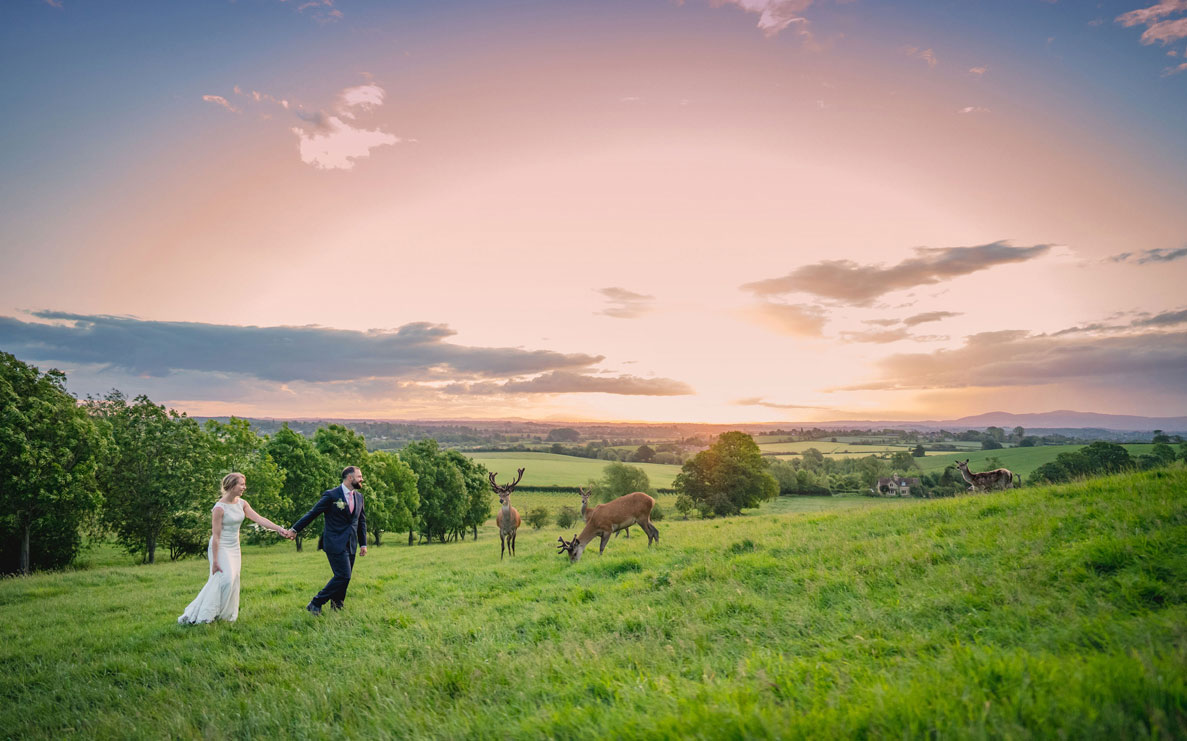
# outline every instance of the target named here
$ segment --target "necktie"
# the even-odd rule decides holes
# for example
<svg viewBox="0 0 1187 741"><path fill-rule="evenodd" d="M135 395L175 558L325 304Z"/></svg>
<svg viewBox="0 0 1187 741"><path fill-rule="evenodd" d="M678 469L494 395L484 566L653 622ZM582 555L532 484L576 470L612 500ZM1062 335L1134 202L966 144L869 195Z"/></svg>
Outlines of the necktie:
<svg viewBox="0 0 1187 741"><path fill-rule="evenodd" d="M349 512L353 514L354 504L354 492L352 491L348 493L348 504Z"/></svg>

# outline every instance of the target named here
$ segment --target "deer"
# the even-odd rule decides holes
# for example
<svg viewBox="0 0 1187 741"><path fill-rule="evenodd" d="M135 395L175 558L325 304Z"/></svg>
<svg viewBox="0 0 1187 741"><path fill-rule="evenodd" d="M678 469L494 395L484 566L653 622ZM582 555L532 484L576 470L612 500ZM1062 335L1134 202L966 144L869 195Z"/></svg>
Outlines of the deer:
<svg viewBox="0 0 1187 741"><path fill-rule="evenodd" d="M510 503L510 495L523 476L525 469L520 468L516 479L509 485L501 486L496 483L497 472L490 472L489 479L492 487L499 498L500 508L496 516L496 524L499 529L501 546L500 555L500 561L504 556L504 550L509 551L511 555L515 556L515 544L517 531L521 524L521 518L518 512Z"/></svg>
<svg viewBox="0 0 1187 741"><path fill-rule="evenodd" d="M569 553L570 563L576 563L580 558L586 546L596 537L600 538L599 556L603 552L612 534L627 527L637 524L648 534L648 547L659 540L659 532L650 521L650 514L656 502L653 498L642 492L632 492L607 503L602 504L591 510L585 526L579 535L575 533L571 541L566 541L563 537L559 537L558 553Z"/></svg>
<svg viewBox="0 0 1187 741"><path fill-rule="evenodd" d="M587 490L578 486L578 490L582 500L581 513L584 522L588 522L591 514L600 505L590 508L588 504L592 492L592 488ZM630 528L628 526L621 531L614 531L614 537L618 537L619 533L622 532L629 539Z"/></svg>
<svg viewBox="0 0 1187 741"><path fill-rule="evenodd" d="M970 484L969 491L973 492L997 489L1010 489L1015 487L1015 476L1021 485L1021 477L1005 468L1001 468L990 471L975 473L969 472L968 465L970 458L963 461L957 460L956 464L966 482Z"/></svg>

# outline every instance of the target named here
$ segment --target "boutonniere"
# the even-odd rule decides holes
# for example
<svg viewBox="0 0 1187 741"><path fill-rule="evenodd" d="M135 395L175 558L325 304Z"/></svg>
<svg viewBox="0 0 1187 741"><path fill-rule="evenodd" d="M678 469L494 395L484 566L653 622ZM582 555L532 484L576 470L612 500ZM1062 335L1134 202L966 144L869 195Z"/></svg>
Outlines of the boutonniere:
<svg viewBox="0 0 1187 741"><path fill-rule="evenodd" d="M341 511L341 509L345 509L347 505L344 501L338 501L337 503L336 501L336 505Z"/></svg>

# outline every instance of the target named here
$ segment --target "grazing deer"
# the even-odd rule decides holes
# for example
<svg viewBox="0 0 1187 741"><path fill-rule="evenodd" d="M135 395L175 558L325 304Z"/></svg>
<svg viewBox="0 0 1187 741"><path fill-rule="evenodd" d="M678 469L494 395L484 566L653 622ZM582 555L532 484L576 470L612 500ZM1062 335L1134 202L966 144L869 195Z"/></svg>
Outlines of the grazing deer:
<svg viewBox="0 0 1187 741"><path fill-rule="evenodd" d="M499 497L500 508L496 516L496 524L499 528L501 548L499 560L503 559L505 548L513 557L515 553L515 544L517 530L521 524L521 518L518 512L510 503L510 495L523 476L525 469L520 468L516 479L509 485L501 486L496 483L497 472L490 472L489 479L492 487Z"/></svg>
<svg viewBox="0 0 1187 741"><path fill-rule="evenodd" d="M578 490L582 500L581 513L584 522L588 522L592 513L597 507L590 508L588 504L592 492L592 488L588 490L578 487ZM628 527L621 530L629 540L629 534L630 528ZM615 531L614 537L618 537L620 531Z"/></svg>
<svg viewBox="0 0 1187 741"><path fill-rule="evenodd" d="M978 473L971 473L968 468L969 458L962 462L957 459L956 464L966 482L970 484L969 491L975 492L997 489L1010 489L1015 487L1014 480L1017 476L1019 485L1021 484L1021 477L1004 468Z"/></svg>
<svg viewBox="0 0 1187 741"><path fill-rule="evenodd" d="M575 534L571 541L566 541L559 536L558 554L568 552L571 563L578 562L585 548L595 536L600 537L599 556L604 550L613 532L637 524L648 534L648 547L659 539L659 532L650 521L650 514L656 502L653 498L642 492L634 492L595 507L590 513L585 527L579 535Z"/></svg>

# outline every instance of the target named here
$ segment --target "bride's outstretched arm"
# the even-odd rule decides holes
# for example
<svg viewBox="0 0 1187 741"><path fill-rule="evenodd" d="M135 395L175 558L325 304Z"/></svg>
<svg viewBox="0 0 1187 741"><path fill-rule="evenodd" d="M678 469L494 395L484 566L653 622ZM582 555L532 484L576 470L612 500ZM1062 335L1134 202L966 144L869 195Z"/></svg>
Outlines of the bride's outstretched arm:
<svg viewBox="0 0 1187 741"><path fill-rule="evenodd" d="M245 500L241 500L243 504L246 517L264 528L272 530L288 538L289 531L258 514Z"/></svg>

